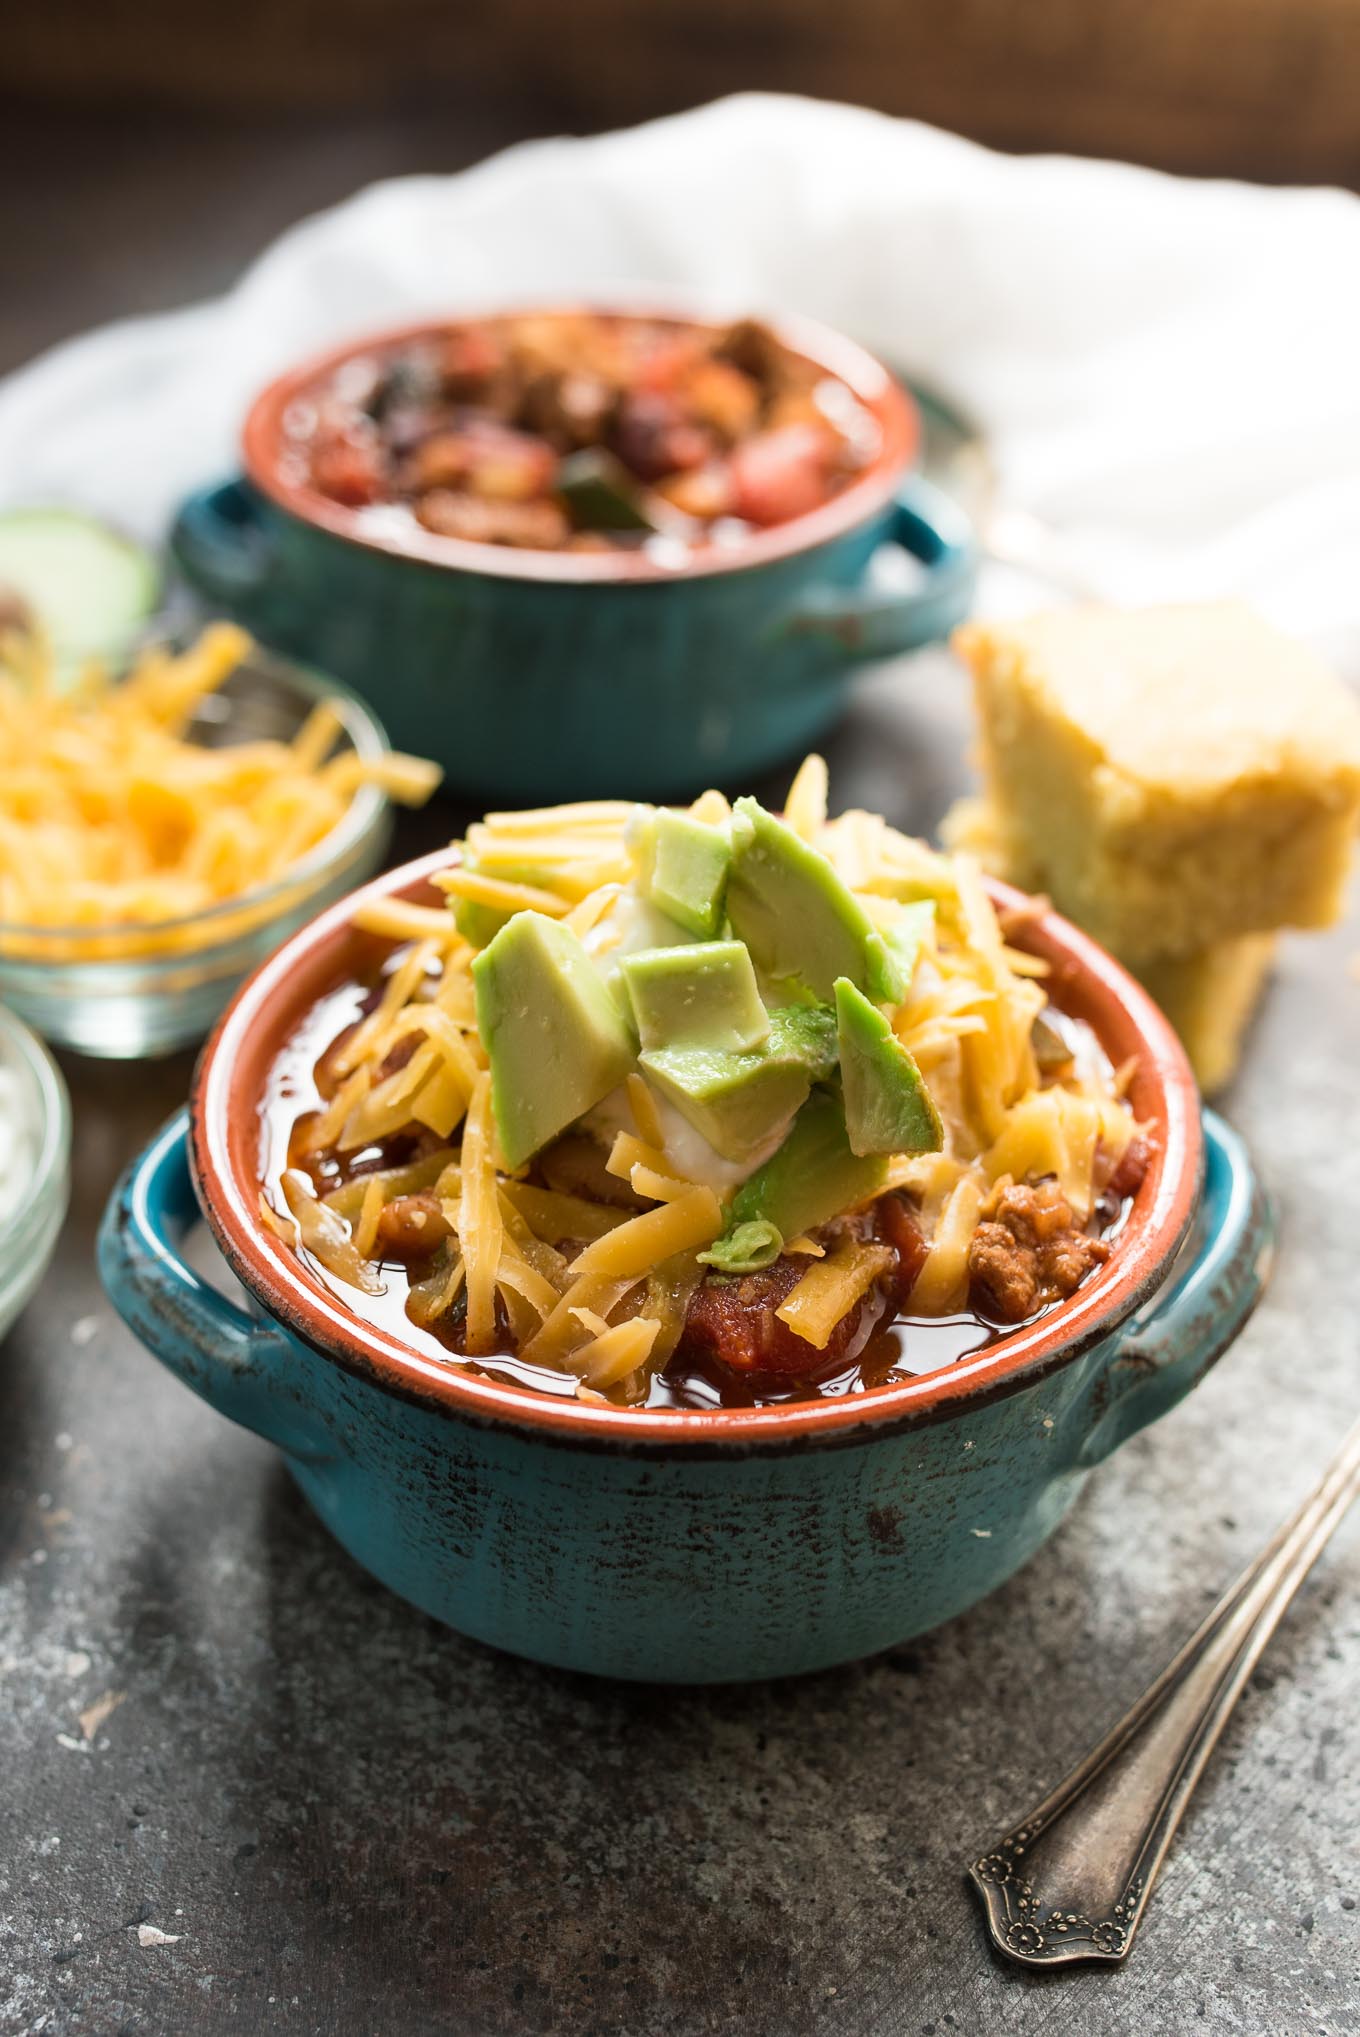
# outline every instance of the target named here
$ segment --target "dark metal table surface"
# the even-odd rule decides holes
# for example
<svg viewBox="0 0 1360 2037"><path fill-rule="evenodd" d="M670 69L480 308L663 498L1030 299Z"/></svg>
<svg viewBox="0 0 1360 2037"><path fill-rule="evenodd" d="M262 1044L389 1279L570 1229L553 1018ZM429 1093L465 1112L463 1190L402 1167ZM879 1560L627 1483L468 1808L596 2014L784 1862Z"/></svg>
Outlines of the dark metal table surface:
<svg viewBox="0 0 1360 2037"><path fill-rule="evenodd" d="M114 1174L185 1094L188 1059L135 1068L67 1062L76 1110L75 1200L53 1272L0 1354L0 1778L0 2030L66 2037L253 2031L419 2037L419 2033L743 2033L743 2037L945 2037L945 2033L1337 2033L1360 2029L1360 1603L1355 1522L1329 1550L1274 1643L1199 1791L1129 1967L1033 1980L990 1957L962 1877L963 1864L1097 1737L1321 1468L1357 1400L1360 928L1289 942L1228 1112L1247 1133L1279 1206L1283 1244L1273 1288L1248 1333L1184 1406L1102 1468L1054 1541L994 1599L934 1635L852 1668L773 1686L692 1691L615 1686L546 1671L466 1642L384 1593L327 1538L269 1449L210 1413L140 1350L99 1293L92 1236ZM835 794L928 830L962 771L964 720L958 676L938 654L871 679L831 751ZM446 810L407 830L412 850L455 825Z"/></svg>

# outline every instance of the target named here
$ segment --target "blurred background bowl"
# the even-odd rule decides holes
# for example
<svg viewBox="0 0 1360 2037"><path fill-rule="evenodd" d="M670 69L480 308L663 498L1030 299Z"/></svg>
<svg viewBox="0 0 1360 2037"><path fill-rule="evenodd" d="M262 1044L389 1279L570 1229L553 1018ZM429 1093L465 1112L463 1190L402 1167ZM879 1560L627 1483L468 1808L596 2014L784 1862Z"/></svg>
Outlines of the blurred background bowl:
<svg viewBox="0 0 1360 2037"><path fill-rule="evenodd" d="M183 576L213 613L228 615L282 650L338 671L366 697L379 697L397 745L437 760L449 786L475 800L532 803L609 794L622 783L638 798L691 798L709 784L741 785L817 742L846 711L851 677L863 664L945 639L970 608L977 561L970 522L959 506L914 471L922 452L922 419L912 393L852 339L807 319L756 313L785 352L851 392L877 428L877 451L846 487L819 506L747 534L727 549L707 545L671 558L643 549L578 552L518 548L433 536L413 522L392 534L370 514L332 501L295 478L285 424L290 408L346 363L443 336L451 316L358 337L273 379L257 396L242 427L245 478L194 490L179 507L169 545ZM638 303L601 299L533 307L540 318L573 309L707 326L731 323L746 307L729 306L726 316L649 293Z"/></svg>
<svg viewBox="0 0 1360 2037"><path fill-rule="evenodd" d="M0 998L52 1044L107 1059L133 1059L169 1053L203 1038L237 984L289 934L380 867L390 840L391 816L387 796L373 785L360 785L341 822L282 878L185 918L144 925L55 928L0 923ZM390 749L385 731L372 710L335 680L256 649L199 708L187 733L210 746L265 740L290 741L323 698L333 706L343 730L335 755L351 750L374 762Z"/></svg>
<svg viewBox="0 0 1360 2037"><path fill-rule="evenodd" d="M0 1070L7 1071L15 1086L13 1138L7 1161L17 1175L14 1206L0 1221L0 1339L4 1335L37 1288L48 1266L69 1202L71 1124L69 1100L63 1077L43 1045L12 1013L0 1006Z"/></svg>

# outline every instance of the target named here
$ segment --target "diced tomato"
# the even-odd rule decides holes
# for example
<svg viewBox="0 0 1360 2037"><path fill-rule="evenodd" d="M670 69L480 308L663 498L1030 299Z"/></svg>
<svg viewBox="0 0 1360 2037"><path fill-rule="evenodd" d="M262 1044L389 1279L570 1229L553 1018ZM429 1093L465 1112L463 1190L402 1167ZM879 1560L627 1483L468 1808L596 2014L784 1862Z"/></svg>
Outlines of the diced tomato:
<svg viewBox="0 0 1360 2037"><path fill-rule="evenodd" d="M641 392L669 392L683 380L693 364L707 349L707 335L700 330L680 331L656 338L628 377L630 387Z"/></svg>
<svg viewBox="0 0 1360 2037"><path fill-rule="evenodd" d="M689 1302L681 1347L687 1357L705 1356L735 1373L787 1378L804 1377L828 1368L841 1358L859 1329L867 1307L880 1305L867 1297L856 1302L832 1331L825 1347L815 1347L782 1322L775 1312L805 1273L809 1262L795 1255L784 1255L766 1270L731 1281L706 1279Z"/></svg>
<svg viewBox="0 0 1360 2037"><path fill-rule="evenodd" d="M911 1292L928 1256L928 1248L913 1209L902 1195L893 1193L882 1197L875 1207L877 1228L880 1236L897 1254L897 1270L894 1283L898 1308L906 1309Z"/></svg>
<svg viewBox="0 0 1360 2037"><path fill-rule="evenodd" d="M346 506L356 507L371 503L386 493L386 484L381 471L381 458L376 445L355 442L347 438L339 438L315 448L311 458L311 473L313 484L321 493Z"/></svg>
<svg viewBox="0 0 1360 2037"><path fill-rule="evenodd" d="M452 328L440 348L439 372L446 391L452 397L465 399L476 395L481 385L492 377L501 366L504 358L503 349L493 331L483 324Z"/></svg>
<svg viewBox="0 0 1360 2037"><path fill-rule="evenodd" d="M830 495L829 457L831 449L828 433L811 424L794 424L750 438L736 447L731 456L735 514L762 526L779 524L819 507Z"/></svg>

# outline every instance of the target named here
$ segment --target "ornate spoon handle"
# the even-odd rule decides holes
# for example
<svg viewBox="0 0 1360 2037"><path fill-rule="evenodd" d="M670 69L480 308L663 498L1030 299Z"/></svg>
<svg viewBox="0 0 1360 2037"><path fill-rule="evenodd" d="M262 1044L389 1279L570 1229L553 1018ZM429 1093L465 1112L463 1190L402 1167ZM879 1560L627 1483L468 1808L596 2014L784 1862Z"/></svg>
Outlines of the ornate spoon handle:
<svg viewBox="0 0 1360 2037"><path fill-rule="evenodd" d="M1048 1797L969 1870L984 1904L989 1932L998 1949L1033 1969L1090 1960L1118 1963L1130 1949L1154 1880L1199 1776L1247 1679L1294 1594L1360 1490L1360 1430L1354 1427L1314 1492L1227 1592L1171 1662L1106 1737Z"/></svg>

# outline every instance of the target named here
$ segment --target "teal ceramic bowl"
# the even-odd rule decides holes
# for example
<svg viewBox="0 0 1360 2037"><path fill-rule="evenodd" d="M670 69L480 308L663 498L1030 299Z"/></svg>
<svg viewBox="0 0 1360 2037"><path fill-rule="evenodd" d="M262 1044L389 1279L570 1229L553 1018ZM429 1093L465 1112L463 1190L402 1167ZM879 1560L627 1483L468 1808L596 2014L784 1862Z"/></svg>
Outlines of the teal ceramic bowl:
<svg viewBox="0 0 1360 2037"><path fill-rule="evenodd" d="M784 344L846 382L877 420L881 446L874 463L829 504L720 553L710 549L667 566L639 553L520 552L402 529L395 534L297 482L283 456L285 413L318 379L357 354L430 334L431 323L357 341L280 376L257 397L243 428L243 477L192 495L180 508L170 543L181 570L203 597L274 645L343 678L378 706L394 743L440 761L451 787L485 798L539 801L630 787L642 798L679 797L713 783L743 782L814 743L843 712L850 677L861 663L942 639L968 610L976 566L968 518L913 470L922 437L916 405L886 368L846 338L798 320L774 326ZM871 566L882 551L910 554L914 568L895 577Z"/></svg>
<svg viewBox="0 0 1360 2037"><path fill-rule="evenodd" d="M1060 1002L1092 1023L1115 1061L1138 1058L1131 1099L1158 1146L1113 1257L1065 1305L949 1369L847 1398L765 1408L686 1412L595 1407L493 1382L419 1354L346 1309L258 1221L259 1106L277 1049L317 997L350 974L352 902L330 910L264 965L238 995L204 1053L190 1111L175 1118L128 1171L107 1209L98 1252L114 1305L162 1362L225 1415L275 1442L316 1512L359 1563L407 1599L466 1634L529 1658L611 1676L685 1682L773 1677L854 1659L936 1626L978 1601L1042 1548L1101 1459L1185 1395L1236 1334L1259 1295L1269 1260L1269 1219L1243 1147L1227 1126L1201 1110L1183 1053L1164 1019L1137 985L1095 945L1051 913L1026 926L1025 943L1050 961ZM242 1307L190 1270L179 1240L202 1212L246 1294ZM380 880L363 895L421 895L440 855Z"/></svg>

